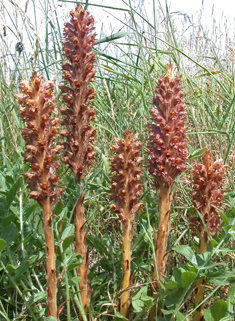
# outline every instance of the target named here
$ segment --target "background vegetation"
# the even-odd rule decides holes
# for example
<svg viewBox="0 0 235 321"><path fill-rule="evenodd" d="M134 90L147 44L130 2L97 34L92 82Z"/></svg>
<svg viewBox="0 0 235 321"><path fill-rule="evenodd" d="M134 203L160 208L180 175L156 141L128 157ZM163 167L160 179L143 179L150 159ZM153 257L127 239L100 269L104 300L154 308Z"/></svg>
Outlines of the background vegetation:
<svg viewBox="0 0 235 321"><path fill-rule="evenodd" d="M162 8L153 0L153 16L149 20L144 9L144 2L134 9L134 1L122 1L127 7L127 20L121 21L123 28L118 34L103 34L96 47L98 61L95 88L97 94L93 104L98 113L94 126L98 127L96 147L97 159L83 182L87 189L85 203L88 232L87 241L90 250L89 259L90 269L89 276L92 292L90 309L93 320L121 320L116 304L122 278L121 263L121 232L119 218L111 212L108 194L110 190L109 167L110 145L114 137L120 137L126 128L139 133L143 143L142 155L147 161L148 130L147 125L157 80L164 73L166 64L172 63L181 80L188 112L188 146L190 153L187 172L177 179L173 203L172 226L169 243L168 275L163 295L167 309L163 320L191 320L193 312L193 292L197 278L204 278L208 284L205 291L205 320L234 320L234 228L235 211L234 196L234 142L235 134L234 49L227 39L221 47L216 30L209 38L201 25L197 25L186 16L182 16L181 31L169 12L167 4ZM0 320L35 320L44 318L46 308L44 242L40 208L34 200L29 199L22 173L28 171L28 165L23 162L24 145L20 132L22 123L18 115L19 109L15 96L20 79L29 79L34 68L42 73L46 79L54 80L57 90L58 105L62 104L58 87L61 81L61 62L63 58L61 40L63 35L61 19L68 21L68 13L65 4L69 1L26 1L24 11L12 0L1 4L3 26L0 36L1 59L0 70L0 142L1 146L0 163L0 238L5 241L0 241ZM205 255L196 255L198 242L195 230L189 226L189 216L193 215L192 198L192 167L206 149L210 150L215 159L223 159L227 166L225 201L221 213L223 224ZM145 204L135 223L133 234L133 255L132 267L134 275L132 320L147 320L147 312L154 302L149 292L153 265L153 224L157 225L157 197L145 160L143 182L143 195L141 201ZM59 284L58 302L65 306L60 316L61 320L77 320L80 306L75 269L78 263L73 251L73 228L72 219L74 200L79 193L79 187L66 167L61 167L61 185L66 187L63 197L55 209L55 238L57 249L57 264L59 273L66 268ZM57 6L64 8L64 18L58 17ZM27 5L32 5L34 16L28 16ZM3 19L11 19L13 29L9 29ZM38 20L38 7L43 13L43 20ZM38 32L39 26L44 28L42 37ZM114 7L113 14L121 10ZM184 38L184 30L189 31ZM16 36L11 42L12 33Z"/></svg>

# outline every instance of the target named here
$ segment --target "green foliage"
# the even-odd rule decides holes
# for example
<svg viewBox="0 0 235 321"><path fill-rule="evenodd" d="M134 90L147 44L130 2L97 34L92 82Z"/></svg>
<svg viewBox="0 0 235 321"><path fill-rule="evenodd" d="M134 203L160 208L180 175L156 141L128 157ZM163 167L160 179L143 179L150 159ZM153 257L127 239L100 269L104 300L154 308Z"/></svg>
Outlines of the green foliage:
<svg viewBox="0 0 235 321"><path fill-rule="evenodd" d="M228 306L226 302L222 300L215 301L211 308L211 313L215 321L219 321L220 320L226 315L228 308Z"/></svg>
<svg viewBox="0 0 235 321"><path fill-rule="evenodd" d="M131 320L145 320L152 305L156 303L151 294L152 268L155 263L154 252L154 225L157 230L158 199L147 166L147 147L149 115L157 79L164 73L166 63L173 63L181 79L188 113L188 143L190 154L188 161L188 171L177 180L171 222L172 228L168 246L169 253L167 273L159 298L163 306L163 315L158 321L191 320L194 312L193 296L196 282L204 278L206 284L204 301L205 307L204 315L206 321L234 319L235 272L234 268L235 236L234 140L235 132L234 54L227 46L221 50L214 34L209 40L203 28L194 24L192 33L188 36L186 46L181 35L186 29L190 31L192 25L187 16L182 32L177 32L178 25L169 8L157 8L157 3L153 0L154 18L145 14L143 1L143 10L135 9L134 0L125 3L125 11L113 6L112 13L127 12L130 20L121 19L122 28L120 32L103 31L95 49L98 58L96 80L93 85L97 93L94 104L98 114L95 124L97 128L97 140L94 147L98 157L85 177L81 189L63 164L60 169L61 185L67 188L54 210L55 237L58 275L62 274L58 287L58 305L62 305L60 320L79 320L79 314L82 310L76 269L81 263L81 256L74 254L74 241L73 212L76 198L86 187L85 210L88 230L87 243L89 250L89 280L92 291L90 309L91 320L126 320L117 311L117 300L120 296L122 235L117 216L110 211L108 196L110 189L109 169L110 145L114 137L119 137L126 128L140 133L140 138L143 143L142 154L144 159L143 195L141 201L145 202L145 209L138 214L133 233L132 273L133 277ZM19 79L30 77L33 68L42 73L48 79L53 79L57 89L61 81L62 39L62 20L68 20L68 10L65 5L67 1L60 1L66 16L58 16L59 8L54 0L38 1L29 1L33 14L29 17L26 10L13 5L12 10L3 2L3 10L17 39L11 40L9 36L0 38L2 54L0 70L0 289L0 320L56 320L46 317L45 243L40 208L34 200L29 199L22 173L28 171L28 165L23 163L24 144L20 135L21 121L18 115L19 108L15 100ZM192 209L192 178L191 169L207 148L216 159L222 158L228 166L226 184L227 190L221 212L222 224L220 231L211 241L207 253L197 255L198 241L194 228L189 227L189 217L198 215ZM15 41L25 43L24 50L19 57L14 48ZM88 10L93 10L95 19L95 6L87 2ZM60 93L56 92L58 109L61 105ZM37 14L43 12L42 18Z"/></svg>

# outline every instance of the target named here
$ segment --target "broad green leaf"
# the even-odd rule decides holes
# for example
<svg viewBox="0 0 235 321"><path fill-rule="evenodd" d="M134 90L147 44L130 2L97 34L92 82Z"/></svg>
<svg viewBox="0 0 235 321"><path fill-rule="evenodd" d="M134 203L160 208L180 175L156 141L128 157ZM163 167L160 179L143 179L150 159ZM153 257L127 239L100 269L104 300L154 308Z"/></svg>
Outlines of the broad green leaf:
<svg viewBox="0 0 235 321"><path fill-rule="evenodd" d="M39 302L47 298L47 293L45 292L39 292L34 294L30 297L29 302L29 306L33 304L34 303Z"/></svg>
<svg viewBox="0 0 235 321"><path fill-rule="evenodd" d="M176 321L181 321L185 320L185 316L179 311L177 311L176 314Z"/></svg>
<svg viewBox="0 0 235 321"><path fill-rule="evenodd" d="M7 209L9 210L10 207L12 203L16 196L16 195L23 183L23 178L20 176L18 179L9 191L8 191L6 199L7 201Z"/></svg>
<svg viewBox="0 0 235 321"><path fill-rule="evenodd" d="M173 248L174 251L184 256L187 260L193 264L196 264L197 266L197 262L196 257L193 251L189 246L185 245L180 245L178 246Z"/></svg>
<svg viewBox="0 0 235 321"><path fill-rule="evenodd" d="M48 317L44 317L43 320L46 321L55 321L59 320L55 317L50 317L52 316Z"/></svg>
<svg viewBox="0 0 235 321"><path fill-rule="evenodd" d="M205 321L214 321L213 316L212 318L211 311L207 309L203 311L205 312L204 313Z"/></svg>
<svg viewBox="0 0 235 321"><path fill-rule="evenodd" d="M78 262L76 263L72 263L68 265L67 270L70 271L76 268L82 264L82 262Z"/></svg>
<svg viewBox="0 0 235 321"><path fill-rule="evenodd" d="M128 321L128 319L123 316L118 312L116 312L115 316L114 321L124 320Z"/></svg>
<svg viewBox="0 0 235 321"><path fill-rule="evenodd" d="M10 275L11 274L12 274L17 270L18 266L17 265L7 264L6 268Z"/></svg>
<svg viewBox="0 0 235 321"><path fill-rule="evenodd" d="M150 308L151 307L154 300L154 298L149 296L145 293L144 292L141 298L147 308Z"/></svg>
<svg viewBox="0 0 235 321"><path fill-rule="evenodd" d="M174 281L169 281L171 282L166 282L165 285L166 290L171 290L177 287L179 285Z"/></svg>
<svg viewBox="0 0 235 321"><path fill-rule="evenodd" d="M17 229L15 225L11 222L6 228L4 228L1 235L2 237L6 242L8 246L10 246L12 242L13 241L14 241L17 235Z"/></svg>
<svg viewBox="0 0 235 321"><path fill-rule="evenodd" d="M74 235L69 235L71 236L66 237L63 242L62 244L64 252L70 245L71 245L74 239Z"/></svg>
<svg viewBox="0 0 235 321"><path fill-rule="evenodd" d="M74 225L72 224L70 225L64 229L64 230L61 236L61 239L64 239L71 234L75 233L74 232Z"/></svg>
<svg viewBox="0 0 235 321"><path fill-rule="evenodd" d="M176 311L173 309L170 310L162 309L161 310L164 315L170 315L174 313Z"/></svg>
<svg viewBox="0 0 235 321"><path fill-rule="evenodd" d="M182 286L183 286L185 290L186 289L193 283L196 278L197 275L193 272L187 271L189 272L183 272L181 276L181 280Z"/></svg>
<svg viewBox="0 0 235 321"><path fill-rule="evenodd" d="M5 240L4 239L0 239L0 252L1 252L5 249L7 245Z"/></svg>
<svg viewBox="0 0 235 321"><path fill-rule="evenodd" d="M166 296L165 300L165 304L168 309L172 309L174 308L176 304L180 304L185 293L185 291L182 286L174 289Z"/></svg>
<svg viewBox="0 0 235 321"><path fill-rule="evenodd" d="M226 314L228 310L228 305L225 301L221 300L217 300L212 306L211 309L211 313L215 321L220 321Z"/></svg>
<svg viewBox="0 0 235 321"><path fill-rule="evenodd" d="M225 224L225 225L229 225L229 220L227 216L221 211L220 210L220 214L222 219Z"/></svg>
<svg viewBox="0 0 235 321"><path fill-rule="evenodd" d="M191 159L196 159L200 157L206 150L207 152L207 148L201 148L196 150L192 152L191 152L188 158Z"/></svg>
<svg viewBox="0 0 235 321"><path fill-rule="evenodd" d="M39 209L40 206L39 206L38 202L34 202L36 201L32 199L28 200L27 199L27 204L24 209L24 220L27 221L30 216L38 209Z"/></svg>
<svg viewBox="0 0 235 321"><path fill-rule="evenodd" d="M133 301L132 299L132 304L134 311L135 312L137 313L142 311L144 307L144 302L140 299L134 299Z"/></svg>
<svg viewBox="0 0 235 321"><path fill-rule="evenodd" d="M28 260L26 261L21 262L21 263L17 270L16 271L16 275L15 273L14 279L17 280L20 276L21 278L23 273L24 274L30 267L32 263Z"/></svg>
<svg viewBox="0 0 235 321"><path fill-rule="evenodd" d="M177 284L181 286L181 271L177 268L176 268L173 273L172 280L176 282L177 282Z"/></svg>
<svg viewBox="0 0 235 321"><path fill-rule="evenodd" d="M143 287L136 292L132 299L132 305L135 312L137 313L142 311L144 307L144 302L142 300L142 295L147 292L146 288L148 287L143 286L145 287Z"/></svg>
<svg viewBox="0 0 235 321"><path fill-rule="evenodd" d="M139 289L137 293L133 296L132 300L132 304L135 312L141 312L144 308L145 307L150 308L154 299L152 297L148 296L147 292L148 290L147 286L144 286L140 289Z"/></svg>
<svg viewBox="0 0 235 321"><path fill-rule="evenodd" d="M77 284L79 281L80 283L81 277L79 276L75 277L74 277L70 280L75 284Z"/></svg>
<svg viewBox="0 0 235 321"><path fill-rule="evenodd" d="M67 266L67 270L70 271L82 264L82 256L77 254L75 255L71 255L70 259L67 259L67 264L68 264ZM68 262L69 262L70 262L69 265Z"/></svg>
<svg viewBox="0 0 235 321"><path fill-rule="evenodd" d="M232 313L233 313L234 309L233 308L234 302L235 286L234 284L229 290L227 297L228 311Z"/></svg>
<svg viewBox="0 0 235 321"><path fill-rule="evenodd" d="M185 266L190 272L194 272L196 275L198 273L198 269L195 265L193 266L188 263L186 263Z"/></svg>

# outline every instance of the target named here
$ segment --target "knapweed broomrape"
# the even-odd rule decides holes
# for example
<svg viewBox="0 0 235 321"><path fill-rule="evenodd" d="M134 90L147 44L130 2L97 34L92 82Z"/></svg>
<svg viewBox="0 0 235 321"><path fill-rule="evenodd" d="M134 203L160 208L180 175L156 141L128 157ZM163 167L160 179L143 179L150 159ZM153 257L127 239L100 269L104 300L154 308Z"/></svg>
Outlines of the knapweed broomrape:
<svg viewBox="0 0 235 321"><path fill-rule="evenodd" d="M96 134L96 130L91 128L90 124L95 118L97 111L93 108L88 109L89 101L94 98L96 93L93 88L89 86L95 75L94 66L96 61L95 54L92 50L96 42L95 38L93 18L88 11L83 9L79 4L75 11L70 11L71 19L70 23L65 23L63 47L65 58L68 60L62 62L63 74L66 85L60 86L64 102L66 106L60 109L62 114L65 115L62 122L66 129L61 130L61 135L66 139L62 144L65 150L64 157L65 163L69 165L78 183L80 183L84 173L95 157L95 153L91 145L94 140ZM83 263L77 269L77 273L81 278L79 285L83 306L87 312L89 301L89 295L87 277L88 269L88 265L86 243L86 234L84 230L86 219L85 219L83 203L85 192L83 192L78 199L74 213L75 235L75 252L82 255Z"/></svg>
<svg viewBox="0 0 235 321"><path fill-rule="evenodd" d="M209 151L206 151L203 155L203 164L198 162L193 170L193 187L194 191L193 198L195 208L200 212L204 222L198 217L192 217L191 220L192 225L196 227L199 238L199 245L198 254L205 253L207 249L209 238L206 228L206 226L211 236L215 236L215 235L222 223L218 209L222 202L225 190L222 186L224 182L225 170L226 167L221 160L214 161ZM203 301L204 291L204 280L198 280L195 292L195 308ZM199 321L204 319L203 305L201 304L194 313L193 321Z"/></svg>
<svg viewBox="0 0 235 321"><path fill-rule="evenodd" d="M138 199L140 198L142 190L141 178L142 174L141 163L143 159L140 155L142 143L138 139L138 134L133 135L129 129L123 132L123 139L115 138L115 143L111 146L114 156L111 157L111 170L113 174L110 176L112 183L111 185L112 191L109 198L115 202L111 206L116 214L117 212L121 221L123 226L123 240L122 244L123 250L122 263L123 277L121 287L122 294L121 295L121 299L119 303L119 311L123 316L127 317L130 311L130 290L126 290L132 283L131 265L132 243L132 228L133 221L138 210L142 208L143 203L138 203Z"/></svg>
<svg viewBox="0 0 235 321"><path fill-rule="evenodd" d="M148 149L149 147L149 169L154 178L154 183L158 193L159 205L158 228L157 235L155 235L155 244L156 266L154 270L154 275L153 290L156 291L159 289L159 280L163 282L164 280L163 276L166 272L167 248L167 242L170 229L171 206L173 186L175 180L178 175L186 170L186 160L188 153L186 145L186 128L185 124L186 116L186 109L183 100L183 92L180 83L180 78L173 75L172 65L168 65L165 74L159 80L156 89L156 98L154 98L153 103L156 107L152 107L150 111L151 119L149 126L149 133L150 135Z"/></svg>
<svg viewBox="0 0 235 321"><path fill-rule="evenodd" d="M26 142L24 157L26 162L30 163L31 172L24 173L25 178L28 185L31 190L30 197L38 201L43 211L43 227L45 235L46 247L46 269L48 300L48 316L58 317L57 308L57 286L56 267L55 263L56 257L54 244L52 210L56 202L59 195L62 194L63 188L57 188L59 180L56 172L60 162L55 160L55 155L59 153L62 148L60 145L53 144L58 135L57 118L50 118L55 106L53 90L54 87L51 81L42 82L43 77L34 72L29 83L21 79L20 85L21 93L17 94L18 100L21 106L20 111L20 115L27 128L21 129L23 137Z"/></svg>

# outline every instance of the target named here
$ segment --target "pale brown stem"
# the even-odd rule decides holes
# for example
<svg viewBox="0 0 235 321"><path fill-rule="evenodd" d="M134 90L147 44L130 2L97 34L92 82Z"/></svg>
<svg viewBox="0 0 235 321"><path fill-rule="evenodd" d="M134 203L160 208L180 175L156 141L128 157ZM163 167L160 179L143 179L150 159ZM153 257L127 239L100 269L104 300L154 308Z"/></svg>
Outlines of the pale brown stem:
<svg viewBox="0 0 235 321"><path fill-rule="evenodd" d="M48 303L48 316L57 317L57 281L56 274L55 259L56 261L54 242L53 228L52 215L52 211L50 202L49 197L44 200L43 207L43 226L45 235L46 247L46 261L47 281Z"/></svg>
<svg viewBox="0 0 235 321"><path fill-rule="evenodd" d="M75 233L75 253L79 254L82 256L83 262L77 269L77 275L81 277L81 279L79 283L79 286L82 303L86 313L88 313L89 297L88 292L87 271L88 273L87 260L86 235L84 232L84 226L86 221L85 218L84 212L83 201L85 196L85 192L81 194L77 202L75 209L74 217Z"/></svg>
<svg viewBox="0 0 235 321"><path fill-rule="evenodd" d="M159 223L157 235L155 238L155 247L156 265L158 265L154 267L154 274L153 291L155 292L159 291L160 287L159 281L165 282L163 277L166 273L166 263L168 255L167 254L167 243L170 230L171 203L172 201L172 189L170 188L168 189L160 188L158 192L159 202L160 213L159 214ZM150 312L149 320L155 320L157 308L159 309L158 316L161 316L161 312L158 306L153 306ZM153 293L153 296L156 300L157 295Z"/></svg>
<svg viewBox="0 0 235 321"><path fill-rule="evenodd" d="M125 290L127 288L131 285L131 266L130 268L131 262L131 248L132 228L132 224L130 219L129 219L122 225L124 226L123 241L123 256L122 261L123 277L121 287L121 291ZM130 290L123 292L121 296L120 308L120 312L123 316L127 317L129 312L130 300Z"/></svg>
<svg viewBox="0 0 235 321"><path fill-rule="evenodd" d="M169 189L166 190L162 188L158 191L159 199L160 210L159 219L159 223L157 236L156 243L156 247L155 251L158 273L158 275L156 268L155 271L154 276L154 280L158 280L158 278L163 282L164 280L163 275L165 275L166 271L166 263L168 255L166 254L168 237L170 230L170 223L171 209L172 195L172 191L173 190Z"/></svg>
<svg viewBox="0 0 235 321"><path fill-rule="evenodd" d="M196 307L203 301L204 297L204 280L202 279L200 280L198 280L197 283L195 291L195 307ZM204 253L207 251L208 239L207 233L206 232L204 228L203 228L199 236L199 248L198 252L199 254ZM192 321L203 321L204 319L204 306L202 303L197 309L194 314L193 319Z"/></svg>

